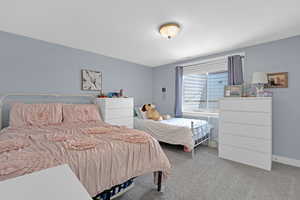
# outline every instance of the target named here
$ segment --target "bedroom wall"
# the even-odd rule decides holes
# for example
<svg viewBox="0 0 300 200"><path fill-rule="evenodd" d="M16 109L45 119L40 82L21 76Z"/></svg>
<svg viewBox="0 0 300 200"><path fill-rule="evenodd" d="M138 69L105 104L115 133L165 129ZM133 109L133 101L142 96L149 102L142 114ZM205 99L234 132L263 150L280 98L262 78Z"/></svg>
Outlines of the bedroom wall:
<svg viewBox="0 0 300 200"><path fill-rule="evenodd" d="M300 86L299 82L300 68L300 36L290 38L236 50L219 54L198 58L184 62L177 63L161 66L153 69L153 102L157 105L159 110L164 113L174 113L175 91L175 66L190 62L196 62L201 60L230 54L238 52L245 52L245 72L246 80L252 81L251 80L252 73L257 71L272 72L289 72L289 88L281 89L271 89L274 93L273 102L273 154L290 158L300 160L300 154L299 150L300 140L300 134L298 125L300 117L300 108L298 105L300 101ZM163 95L161 91L162 86L167 88L167 94Z"/></svg>
<svg viewBox="0 0 300 200"><path fill-rule="evenodd" d="M71 94L89 94L89 92L81 91L81 69L88 69L101 71L103 75L103 86L104 92L113 91L118 91L123 88L125 95L131 96L135 98L135 104L139 104L152 101L152 69L144 66L112 58L89 52L50 43L0 31L0 94L7 93L48 93Z"/></svg>

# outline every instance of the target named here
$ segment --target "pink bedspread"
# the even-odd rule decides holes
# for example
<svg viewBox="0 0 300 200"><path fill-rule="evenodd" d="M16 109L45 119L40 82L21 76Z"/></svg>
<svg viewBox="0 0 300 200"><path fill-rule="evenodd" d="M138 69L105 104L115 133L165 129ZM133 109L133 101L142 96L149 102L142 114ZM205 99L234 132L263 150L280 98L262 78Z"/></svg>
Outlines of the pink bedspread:
<svg viewBox="0 0 300 200"><path fill-rule="evenodd" d="M67 163L85 187L91 196L95 196L103 191L134 177L148 173L158 171L162 171L165 179L170 172L170 163L156 140L144 132L123 127L113 126L100 122L87 122L85 123L75 123L56 125L34 127L30 126L15 128L6 128L0 132L0 141L11 141L11 139L19 140L21 139L26 140L26 145L19 148L13 148L5 147L9 150L0 153L0 181L48 168Z"/></svg>

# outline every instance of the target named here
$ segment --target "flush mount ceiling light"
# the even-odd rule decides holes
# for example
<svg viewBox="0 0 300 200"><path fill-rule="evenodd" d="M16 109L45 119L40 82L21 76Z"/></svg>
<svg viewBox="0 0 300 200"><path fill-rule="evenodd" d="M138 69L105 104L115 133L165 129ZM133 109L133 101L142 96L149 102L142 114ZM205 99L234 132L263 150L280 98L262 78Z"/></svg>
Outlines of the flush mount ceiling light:
<svg viewBox="0 0 300 200"><path fill-rule="evenodd" d="M161 25L159 29L159 33L164 37L170 39L174 38L179 32L180 30L180 25L176 23L167 23L162 25Z"/></svg>

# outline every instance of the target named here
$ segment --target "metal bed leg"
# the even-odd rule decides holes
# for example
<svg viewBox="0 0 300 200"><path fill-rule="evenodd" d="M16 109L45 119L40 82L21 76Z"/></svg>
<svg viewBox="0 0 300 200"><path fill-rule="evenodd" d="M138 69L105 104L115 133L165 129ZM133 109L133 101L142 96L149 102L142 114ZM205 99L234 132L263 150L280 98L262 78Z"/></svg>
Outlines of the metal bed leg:
<svg viewBox="0 0 300 200"><path fill-rule="evenodd" d="M194 136L195 136L194 127L194 123L195 122L191 121L191 128L193 140L194 146L191 153L192 153L192 159L194 159L194 155L195 147L196 147L194 139L195 139Z"/></svg>
<svg viewBox="0 0 300 200"><path fill-rule="evenodd" d="M210 147L210 143L211 139L212 129L209 130L208 139L208 141L207 144L208 142L207 146Z"/></svg>
<svg viewBox="0 0 300 200"><path fill-rule="evenodd" d="M192 159L194 159L195 149L196 148L193 148L192 153Z"/></svg>
<svg viewBox="0 0 300 200"><path fill-rule="evenodd" d="M160 192L161 192L162 176L162 171L159 171L158 174L158 180L157 191Z"/></svg>

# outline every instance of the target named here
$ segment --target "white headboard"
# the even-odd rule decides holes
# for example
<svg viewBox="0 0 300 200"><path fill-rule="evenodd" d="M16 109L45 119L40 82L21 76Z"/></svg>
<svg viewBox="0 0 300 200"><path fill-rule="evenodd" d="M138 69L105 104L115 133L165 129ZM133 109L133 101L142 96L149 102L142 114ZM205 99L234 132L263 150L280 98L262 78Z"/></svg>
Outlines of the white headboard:
<svg viewBox="0 0 300 200"><path fill-rule="evenodd" d="M75 95L73 94L25 94L20 93L18 94L8 94L0 95L0 129L8 126L9 124L9 113L12 103L20 102L25 103L51 103L82 104L93 104L96 97L94 94L86 94L88 95L82 94Z"/></svg>

